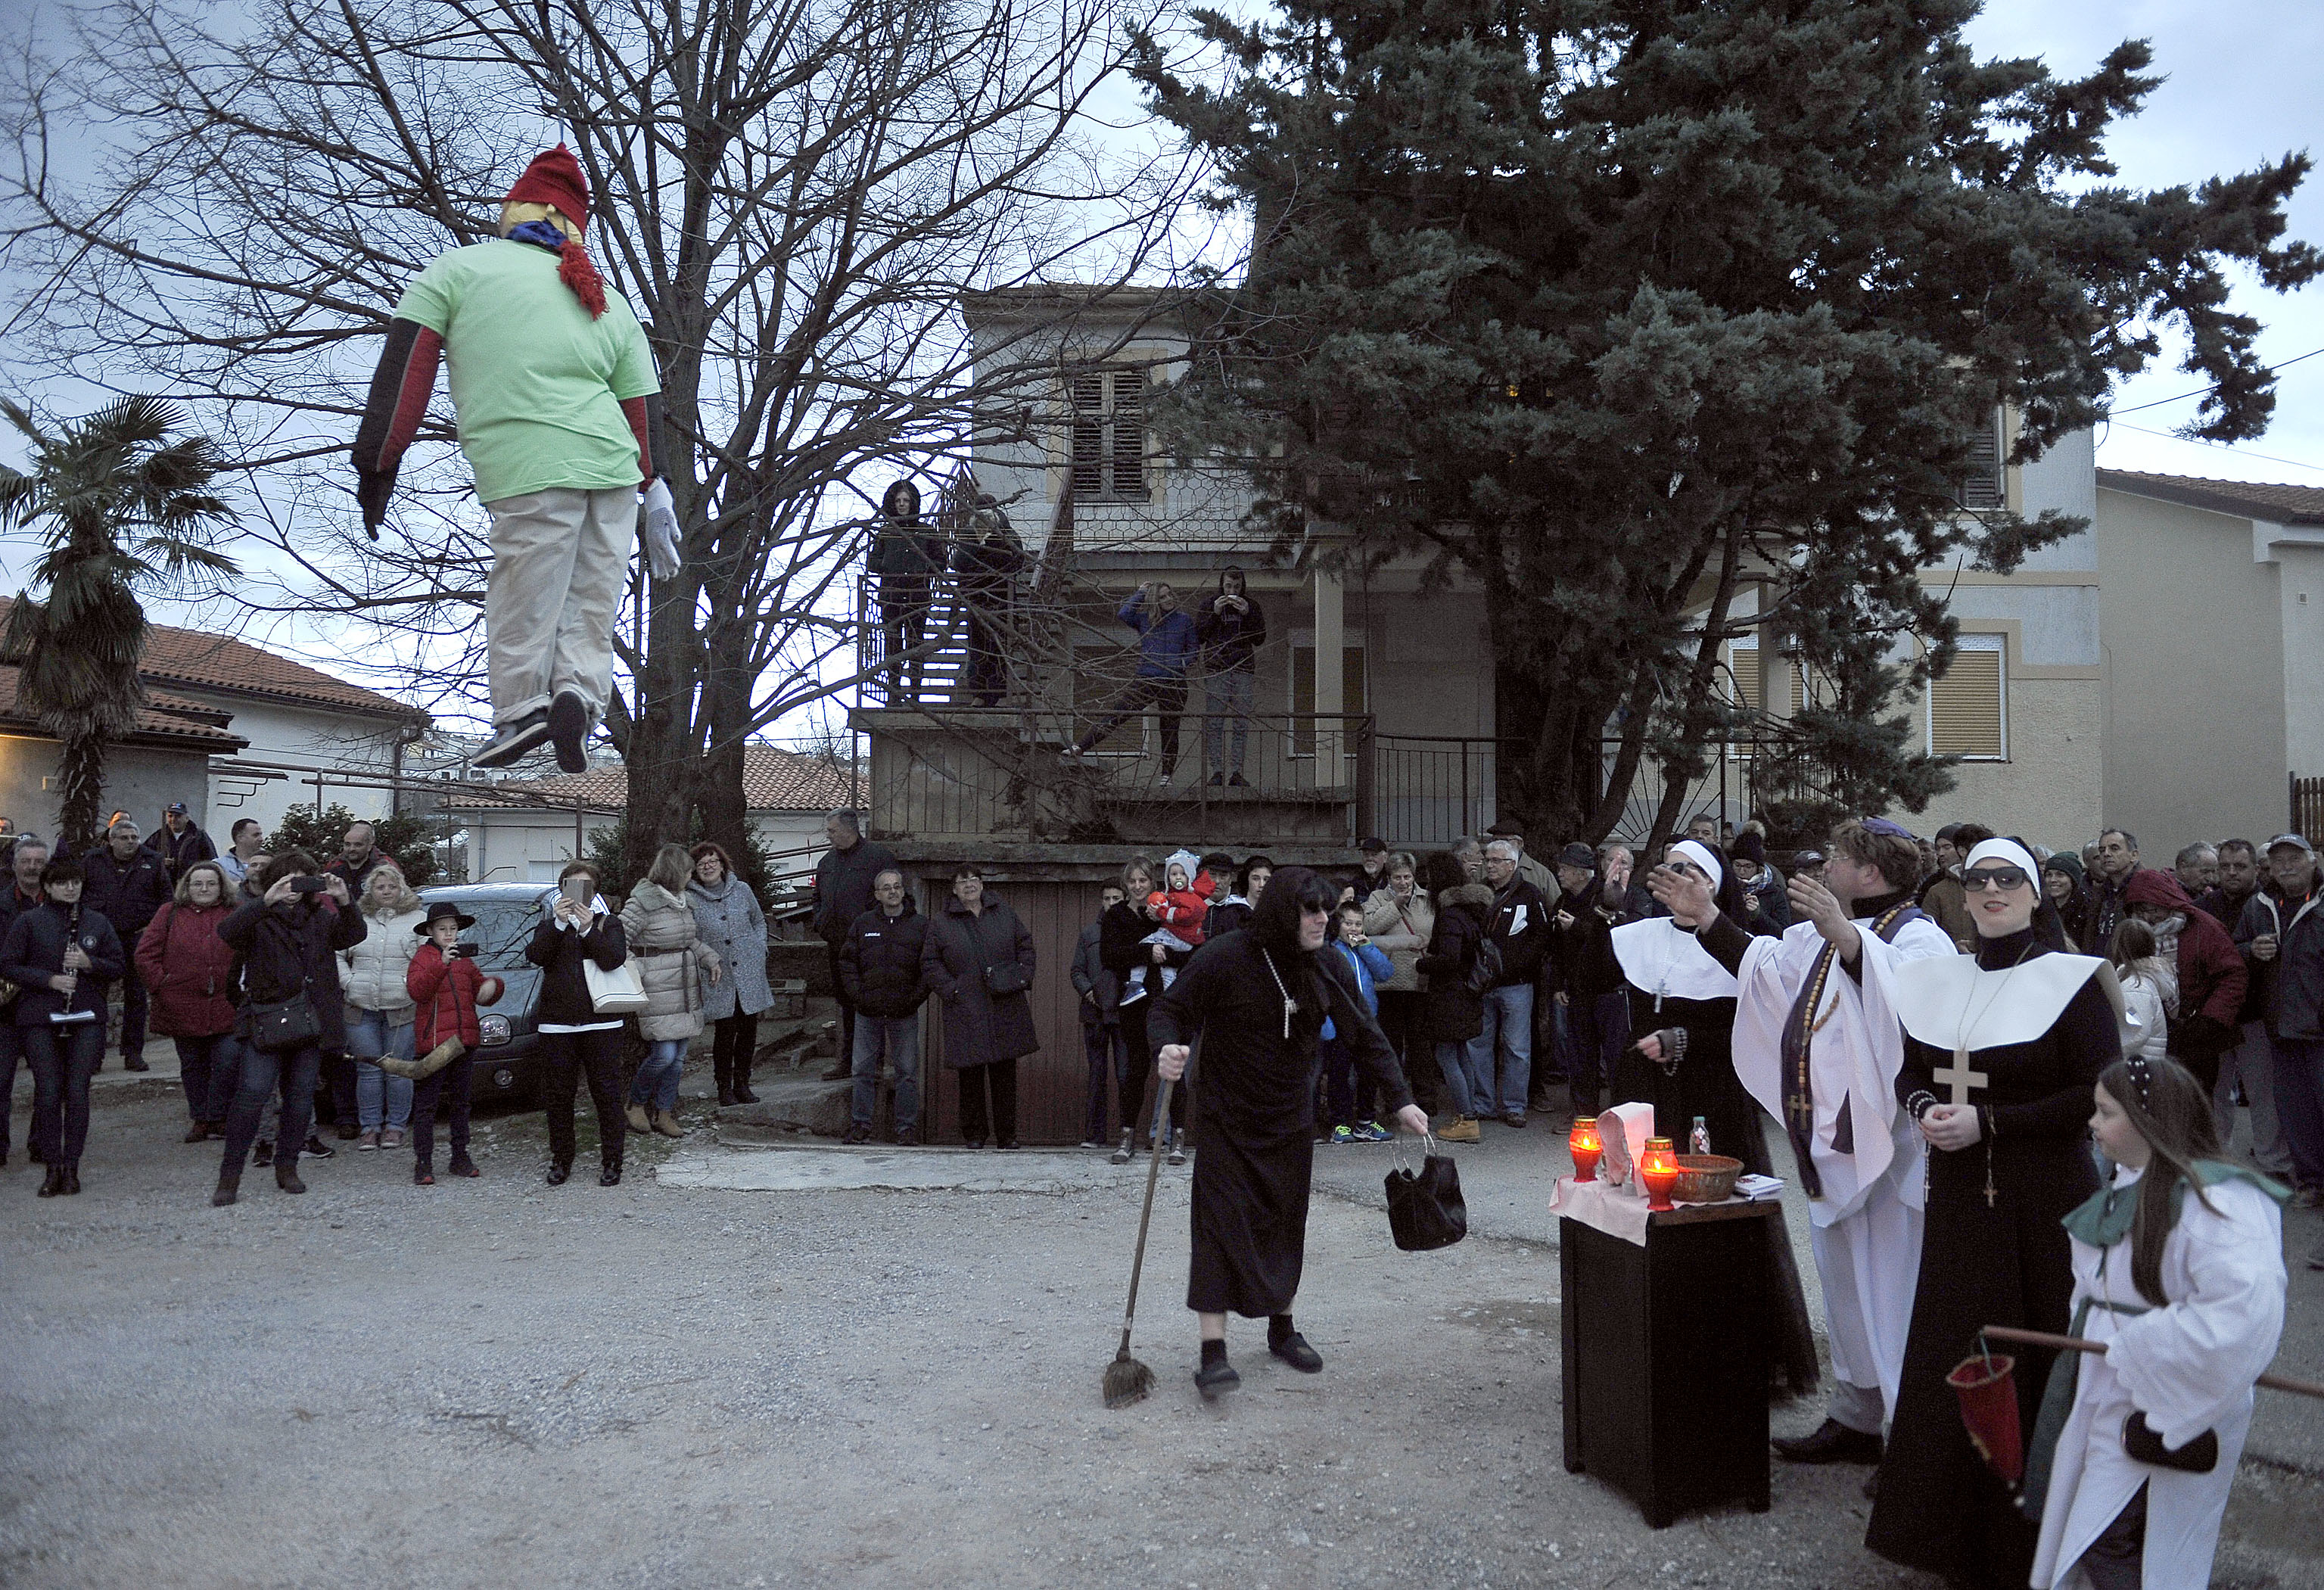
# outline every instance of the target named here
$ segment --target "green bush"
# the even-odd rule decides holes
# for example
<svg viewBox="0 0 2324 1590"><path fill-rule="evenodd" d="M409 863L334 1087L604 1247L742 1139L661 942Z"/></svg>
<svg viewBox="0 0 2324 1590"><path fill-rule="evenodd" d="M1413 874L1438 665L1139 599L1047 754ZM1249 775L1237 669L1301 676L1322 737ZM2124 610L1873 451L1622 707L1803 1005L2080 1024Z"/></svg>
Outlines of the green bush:
<svg viewBox="0 0 2324 1590"><path fill-rule="evenodd" d="M342 803L333 802L318 814L312 806L296 806L286 813L281 826L264 841L270 855L291 848L304 849L327 866L339 855L346 829L358 820L371 821L375 830L375 846L395 857L403 868L407 881L417 890L435 881L440 869L434 847L440 824L411 813L401 812L387 818L361 819Z"/></svg>
<svg viewBox="0 0 2324 1590"><path fill-rule="evenodd" d="M635 880L630 876L624 858L628 838L628 818L625 812L613 825L595 829L589 834L590 848L587 859L600 869L602 886L606 893L625 895ZM755 827L746 827L743 848L733 856L735 869L758 898L763 909L771 905L775 871L771 848ZM692 816L689 834L684 842L689 848L708 837L699 809Z"/></svg>

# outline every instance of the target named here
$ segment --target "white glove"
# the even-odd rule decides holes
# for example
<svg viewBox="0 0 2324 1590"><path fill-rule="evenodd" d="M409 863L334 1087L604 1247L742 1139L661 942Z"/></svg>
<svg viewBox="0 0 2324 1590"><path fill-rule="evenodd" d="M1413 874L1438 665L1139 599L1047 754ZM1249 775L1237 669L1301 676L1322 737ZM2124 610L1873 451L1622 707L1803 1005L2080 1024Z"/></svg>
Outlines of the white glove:
<svg viewBox="0 0 2324 1590"><path fill-rule="evenodd" d="M656 580L667 580L678 575L681 565L679 527L671 494L666 482L658 477L648 485L644 494L644 542L650 572Z"/></svg>

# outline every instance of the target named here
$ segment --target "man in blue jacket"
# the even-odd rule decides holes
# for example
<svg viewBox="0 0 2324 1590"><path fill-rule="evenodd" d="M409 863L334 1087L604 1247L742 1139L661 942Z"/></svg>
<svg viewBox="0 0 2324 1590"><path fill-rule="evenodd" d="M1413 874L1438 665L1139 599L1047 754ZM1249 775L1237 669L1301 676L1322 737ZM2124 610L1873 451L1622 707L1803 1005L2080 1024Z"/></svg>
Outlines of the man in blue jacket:
<svg viewBox="0 0 2324 1590"><path fill-rule="evenodd" d="M1117 613L1121 621L1140 633L1139 660L1131 685L1112 703L1105 718L1069 748L1068 757L1083 756L1121 724L1151 706L1157 710L1161 722L1162 789L1170 787L1180 752L1180 728L1187 694L1187 673L1197 647L1196 624L1191 615L1178 609L1176 590L1165 581L1140 585Z"/></svg>

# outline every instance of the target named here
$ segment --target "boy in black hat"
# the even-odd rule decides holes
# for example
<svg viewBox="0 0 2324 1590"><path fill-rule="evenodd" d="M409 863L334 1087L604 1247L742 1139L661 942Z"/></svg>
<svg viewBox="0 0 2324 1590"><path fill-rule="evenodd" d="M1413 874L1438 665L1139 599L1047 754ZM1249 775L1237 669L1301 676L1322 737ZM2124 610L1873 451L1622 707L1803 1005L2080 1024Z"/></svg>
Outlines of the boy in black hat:
<svg viewBox="0 0 2324 1590"><path fill-rule="evenodd" d="M429 939L414 955L407 969L407 989L417 1005L414 1054L425 1055L447 1041L457 1040L462 1052L440 1068L417 1081L411 1115L415 1185L433 1186L433 1134L438 1101L450 1089L450 1174L472 1178L482 1174L468 1154L473 1052L481 1043L480 1003L485 980L475 964L474 947L458 943L458 934L475 923L450 901L431 902L426 919L413 929Z"/></svg>

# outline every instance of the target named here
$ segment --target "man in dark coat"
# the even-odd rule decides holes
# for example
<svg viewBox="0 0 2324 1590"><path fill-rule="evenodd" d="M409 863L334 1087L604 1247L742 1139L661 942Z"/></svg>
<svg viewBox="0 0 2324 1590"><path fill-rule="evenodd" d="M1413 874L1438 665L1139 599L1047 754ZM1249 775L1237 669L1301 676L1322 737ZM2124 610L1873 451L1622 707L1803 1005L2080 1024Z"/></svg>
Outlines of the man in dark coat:
<svg viewBox="0 0 2324 1590"><path fill-rule="evenodd" d="M9 853L10 881L0 886L0 936L18 915L39 907L46 897L39 879L51 855L46 842L35 835L17 837ZM14 1079L23 1051L16 1026L0 1012L0 1168L7 1164Z"/></svg>
<svg viewBox="0 0 2324 1590"><path fill-rule="evenodd" d="M1193 1034L1204 1031L1203 1084L1196 1095L1198 1152L1192 1188L1192 1246L1187 1306L1198 1313L1203 1358L1195 1381L1205 1398L1215 1398L1240 1383L1224 1352L1226 1314L1268 1317L1269 1351L1305 1373L1321 1371L1322 1358L1295 1328L1291 1309L1301 1277L1314 1147L1314 1088L1319 1035L1326 1016L1406 1132L1427 1131L1388 1040L1364 1006L1342 957L1321 955L1337 891L1311 871L1294 866L1273 876L1248 928L1205 943L1157 1003L1148 1023L1158 1070L1171 1083L1185 1076Z"/></svg>
<svg viewBox="0 0 2324 1590"><path fill-rule="evenodd" d="M131 954L143 930L162 904L170 901L172 886L161 858L142 846L136 823L123 818L107 828L106 844L85 858L86 884L81 905L105 916ZM119 1039L124 1068L139 1072L149 1069L142 1056L148 1026L147 992L133 964L120 978L123 1005Z"/></svg>
<svg viewBox="0 0 2324 1590"><path fill-rule="evenodd" d="M1040 1048L1028 993L1038 971L1036 948L1031 933L1005 901L985 895L982 869L964 862L954 868L953 896L929 923L923 949L923 975L928 988L942 1001L944 1063L956 1074L962 1138L971 1148L982 1148L989 1129L1000 1149L1016 1150L1016 1061Z"/></svg>
<svg viewBox="0 0 2324 1590"><path fill-rule="evenodd" d="M192 821L187 802L175 800L165 809L162 827L145 845L161 860L172 889L187 868L202 860L215 859L217 853L211 839Z"/></svg>
<svg viewBox="0 0 2324 1590"><path fill-rule="evenodd" d="M842 1010L841 1041L834 1066L823 1075L825 1081L840 1080L853 1075L856 1008L846 990L840 965L841 952L854 921L873 906L873 885L880 872L898 866L895 855L884 846L863 839L862 814L853 809L838 809L828 815L825 830L831 847L817 862L815 875L816 902L813 921L816 932L826 944L833 984Z"/></svg>
<svg viewBox="0 0 2324 1590"><path fill-rule="evenodd" d="M876 904L854 920L840 956L841 986L856 1011L851 1124L842 1142L855 1144L870 1142L883 1054L895 1070L894 1123L899 1146L916 1146L919 1095L918 1013L929 993L922 963L928 920L917 912L901 872L890 867L877 874L873 890Z"/></svg>
<svg viewBox="0 0 2324 1590"><path fill-rule="evenodd" d="M934 580L945 568L945 543L942 533L920 519L921 496L915 483L900 478L890 485L882 499L880 523L866 559L866 572L876 577L890 689L907 699L918 698L926 658L904 655L925 642L927 618L933 605Z"/></svg>

